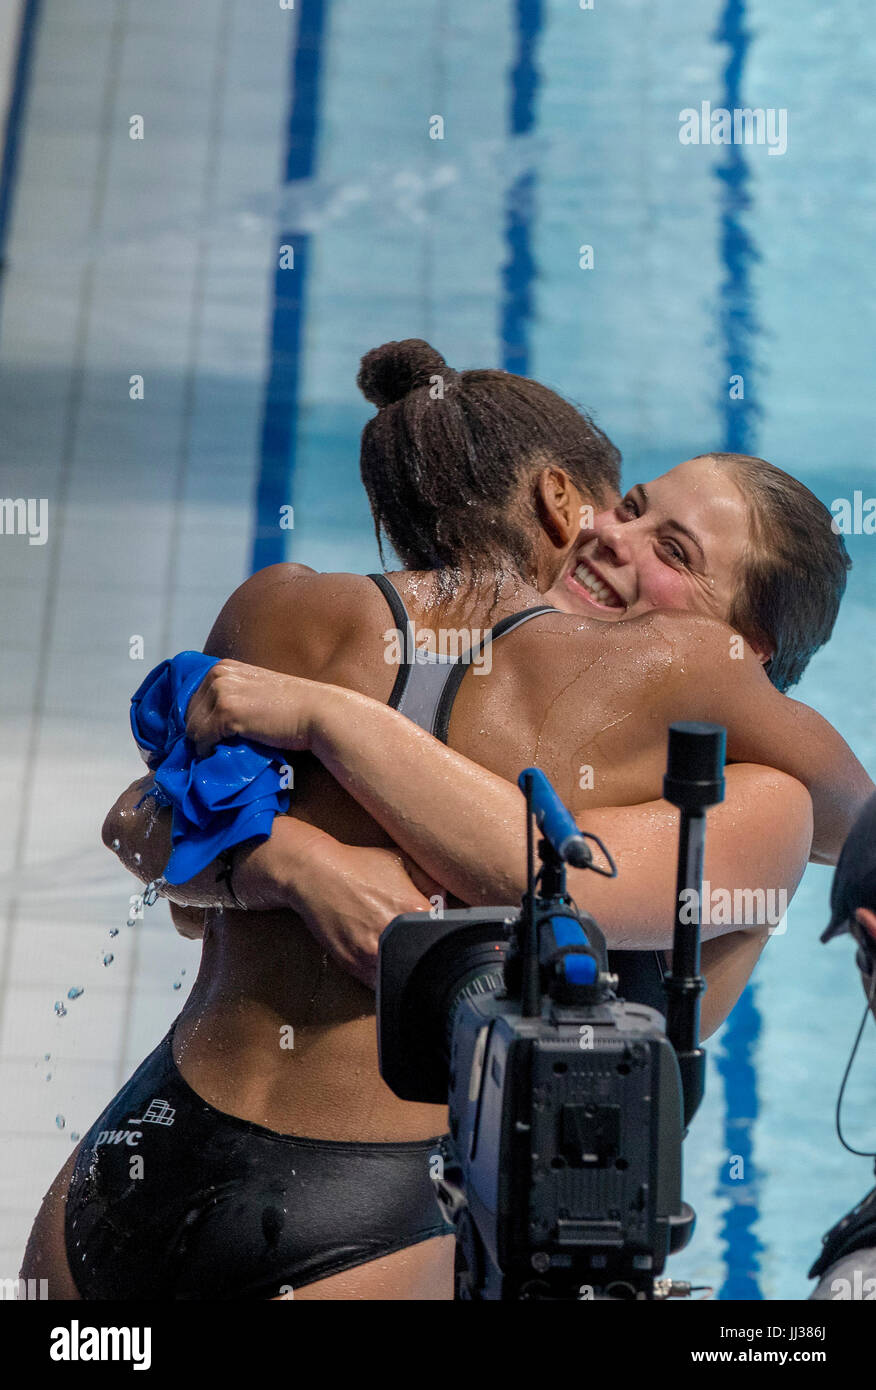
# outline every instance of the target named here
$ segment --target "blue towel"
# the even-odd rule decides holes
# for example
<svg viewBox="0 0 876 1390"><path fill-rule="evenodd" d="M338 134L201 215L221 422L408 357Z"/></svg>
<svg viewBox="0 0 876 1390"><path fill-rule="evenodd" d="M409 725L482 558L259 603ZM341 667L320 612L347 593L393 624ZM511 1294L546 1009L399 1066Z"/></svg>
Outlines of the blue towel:
<svg viewBox="0 0 876 1390"><path fill-rule="evenodd" d="M131 730L154 777L154 788L146 795L154 795L160 804L172 805L172 853L163 875L170 884L186 883L215 859L220 852L245 840L269 838L275 814L287 811L291 797L282 787L284 762L277 750L237 737L219 743L207 757L197 757L194 744L185 736L185 718L190 698L216 659L188 650L160 663L149 673L131 699Z"/></svg>

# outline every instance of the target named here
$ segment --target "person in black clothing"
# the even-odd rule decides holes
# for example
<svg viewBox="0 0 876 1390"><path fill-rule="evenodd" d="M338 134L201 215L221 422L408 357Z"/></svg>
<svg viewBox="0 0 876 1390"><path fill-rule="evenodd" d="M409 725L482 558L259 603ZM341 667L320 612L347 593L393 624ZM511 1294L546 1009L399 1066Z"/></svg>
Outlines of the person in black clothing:
<svg viewBox="0 0 876 1390"><path fill-rule="evenodd" d="M821 939L827 941L840 934L851 933L857 944L856 961L871 1011L876 1018L876 798L875 794L865 805L846 840L835 871L831 894L831 920ZM820 1279L811 1296L811 1300L876 1300L876 1191L876 1186L824 1236L822 1253L809 1271L809 1277Z"/></svg>

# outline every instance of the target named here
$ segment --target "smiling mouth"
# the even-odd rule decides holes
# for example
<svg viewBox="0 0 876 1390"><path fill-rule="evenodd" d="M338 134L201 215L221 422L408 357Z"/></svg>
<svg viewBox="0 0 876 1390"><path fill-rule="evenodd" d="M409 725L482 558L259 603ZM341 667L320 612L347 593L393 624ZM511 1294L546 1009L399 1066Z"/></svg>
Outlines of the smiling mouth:
<svg viewBox="0 0 876 1390"><path fill-rule="evenodd" d="M575 582L576 587L583 589L587 598L597 606L612 611L622 611L628 606L613 589L603 581L582 556L568 578Z"/></svg>

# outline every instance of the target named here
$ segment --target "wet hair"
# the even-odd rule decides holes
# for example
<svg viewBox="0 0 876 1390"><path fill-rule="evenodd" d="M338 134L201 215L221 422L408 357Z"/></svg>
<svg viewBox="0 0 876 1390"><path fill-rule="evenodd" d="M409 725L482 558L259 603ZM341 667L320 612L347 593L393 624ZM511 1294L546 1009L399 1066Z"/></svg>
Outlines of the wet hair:
<svg viewBox="0 0 876 1390"><path fill-rule="evenodd" d="M531 562L537 514L535 492L531 490L531 513L525 503L526 481L548 464L562 467L582 493L597 504L619 487L620 453L586 414L534 380L496 370L453 371L435 349L421 339L382 344L363 356L356 384L379 411L362 430L361 476L370 501L381 558L384 538L388 540L406 568L414 570L457 568L462 564L510 562L522 573Z"/></svg>
<svg viewBox="0 0 876 1390"><path fill-rule="evenodd" d="M835 531L830 511L804 484L761 458L733 453L720 453L698 456L711 459L730 473L747 499L751 534L742 558L738 584L728 622L746 638L767 643L775 652L764 668L772 683L783 692L799 681L811 657L831 637L851 564L842 536Z"/></svg>

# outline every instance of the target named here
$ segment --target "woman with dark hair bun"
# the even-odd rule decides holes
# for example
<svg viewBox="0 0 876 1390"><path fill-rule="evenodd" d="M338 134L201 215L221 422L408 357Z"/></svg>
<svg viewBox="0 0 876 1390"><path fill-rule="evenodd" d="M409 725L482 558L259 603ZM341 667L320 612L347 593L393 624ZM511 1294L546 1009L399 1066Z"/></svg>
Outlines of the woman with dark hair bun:
<svg viewBox="0 0 876 1390"><path fill-rule="evenodd" d="M536 381L495 370L454 372L435 349L419 339L377 347L363 357L356 384L379 411L363 429L360 462L382 558L385 537L408 570L431 571L499 561L525 571L532 544L527 534L532 521L531 509L518 498L521 480L543 459L562 467L588 502L604 503L617 494L621 455L588 415Z"/></svg>
<svg viewBox="0 0 876 1390"><path fill-rule="evenodd" d="M452 1296L453 1241L437 1210L430 1176L443 1147L444 1108L399 1102L378 1076L371 978L378 931L399 912L425 910L438 892L464 903L514 900L522 889L522 819L515 779L521 767L537 762L575 813L608 842L621 870L616 884L570 872L570 888L599 920L614 952L652 965L641 998L655 985L671 934L677 816L660 798L668 722L708 717L728 727L727 800L711 812L705 876L719 887L792 895L811 851L830 860L872 784L841 738L814 713L780 695L763 671L778 656L783 681L827 633L846 572L805 499L813 555L837 560L809 573L810 608L801 596L800 551L786 535L771 569L756 496L741 485L745 464L705 455L618 499L618 453L593 422L538 384L497 372L452 372L430 346L413 339L366 355L359 381L380 409L363 433L362 468L378 527L408 567L389 576L324 575L285 564L256 573L227 602L204 649L218 659L188 705L188 733L201 749L242 733L294 756L294 797L269 836L173 890L175 920L205 934L199 979L174 1027L83 1139L47 1196L31 1237L22 1277L46 1277L56 1298L442 1299ZM707 1032L728 1010L766 939L767 927L736 910L706 928ZM118 799L103 834L137 876L157 878L170 851L169 817L143 798L147 777ZM132 1183L114 1135L137 1133L146 1178ZM138 1126L155 1096L176 1113L172 1127ZM810 619L792 652L781 604Z"/></svg>

